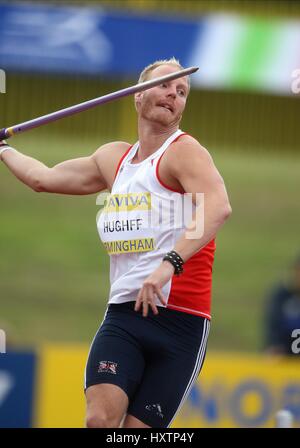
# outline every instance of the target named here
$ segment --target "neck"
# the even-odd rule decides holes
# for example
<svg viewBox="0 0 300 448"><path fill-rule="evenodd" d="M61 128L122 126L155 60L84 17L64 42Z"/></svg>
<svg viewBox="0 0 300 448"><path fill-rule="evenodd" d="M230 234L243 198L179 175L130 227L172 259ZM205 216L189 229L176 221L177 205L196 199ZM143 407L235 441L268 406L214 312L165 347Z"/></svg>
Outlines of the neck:
<svg viewBox="0 0 300 448"><path fill-rule="evenodd" d="M136 161L141 161L145 159L155 152L173 133L177 131L179 127L178 123L170 125L170 127L163 127L141 119L138 122L138 128L139 146L138 153L135 157Z"/></svg>

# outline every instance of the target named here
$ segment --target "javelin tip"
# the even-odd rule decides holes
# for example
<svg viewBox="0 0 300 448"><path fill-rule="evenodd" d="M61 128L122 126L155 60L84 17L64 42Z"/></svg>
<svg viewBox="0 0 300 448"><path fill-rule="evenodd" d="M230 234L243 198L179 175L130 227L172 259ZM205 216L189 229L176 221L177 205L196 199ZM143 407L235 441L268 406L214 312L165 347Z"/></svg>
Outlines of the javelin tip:
<svg viewBox="0 0 300 448"><path fill-rule="evenodd" d="M199 70L199 67L193 66L194 67L190 67L191 73L194 73Z"/></svg>

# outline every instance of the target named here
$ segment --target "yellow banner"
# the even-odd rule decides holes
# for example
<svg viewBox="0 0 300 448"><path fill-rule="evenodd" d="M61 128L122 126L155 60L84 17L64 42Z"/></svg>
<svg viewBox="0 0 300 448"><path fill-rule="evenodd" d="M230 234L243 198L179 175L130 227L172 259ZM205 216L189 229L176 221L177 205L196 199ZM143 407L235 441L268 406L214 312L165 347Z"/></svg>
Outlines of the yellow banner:
<svg viewBox="0 0 300 448"><path fill-rule="evenodd" d="M285 408L290 410L294 417L294 427L300 427L300 366L299 359L291 360L284 358L269 358L258 355L223 353L208 353L199 378L192 389L186 402L174 420L172 427L176 428L211 427L275 427L275 415L278 410ZM88 350L88 346L67 346L51 345L45 347L41 352L37 400L36 427L85 427L85 402L83 389L84 373Z"/></svg>
<svg viewBox="0 0 300 448"><path fill-rule="evenodd" d="M295 420L295 426L300 427L300 359L293 359L270 357L260 355L223 353L208 353L198 381L193 388L185 405L172 427L231 427L235 428L244 427L275 427L275 416L278 411L285 408L291 411Z"/></svg>
<svg viewBox="0 0 300 448"><path fill-rule="evenodd" d="M36 405L35 426L42 428L81 428L85 427L85 407L84 384L84 372L89 348L85 345L62 345L48 345L43 347L39 354L39 363Z"/></svg>

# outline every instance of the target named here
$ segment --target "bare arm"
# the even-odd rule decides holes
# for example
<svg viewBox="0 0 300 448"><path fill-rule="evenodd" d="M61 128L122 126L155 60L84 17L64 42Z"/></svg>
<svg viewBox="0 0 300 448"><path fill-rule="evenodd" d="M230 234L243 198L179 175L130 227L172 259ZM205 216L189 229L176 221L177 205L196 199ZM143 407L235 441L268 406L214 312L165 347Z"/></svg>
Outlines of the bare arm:
<svg viewBox="0 0 300 448"><path fill-rule="evenodd" d="M81 195L92 194L108 188L107 182L101 171L101 161L110 156L112 148L115 144L110 143L101 147L93 154L87 157L83 157L65 161L50 168L41 162L31 157L25 155L16 150L8 150L3 153L1 157L3 161L13 174L22 182L37 192L44 192L75 195Z"/></svg>
<svg viewBox="0 0 300 448"><path fill-rule="evenodd" d="M193 202L196 206L196 210L191 224L189 228L175 244L174 250L180 254L184 261L188 259L206 245L209 241L215 237L218 231L232 212L224 182L220 174L215 166L212 158L206 149L195 140L190 137L188 141L178 143L172 156L170 167L172 174L181 184L185 192L192 193L193 198ZM196 193L203 193L204 207L198 206ZM196 229L201 228L200 221L204 219L204 226L200 234Z"/></svg>
<svg viewBox="0 0 300 448"><path fill-rule="evenodd" d="M186 193L192 193L193 202L196 206L196 210L193 217L193 221L189 227L175 244L174 250L186 261L214 238L217 232L231 213L231 208L225 186L222 178L214 164L209 152L204 148L195 140L189 137L181 141L176 142L172 148L168 151L168 166L170 175L179 182ZM167 305L162 293L161 288L171 279L174 274L174 267L167 261L162 261L158 268L145 280L141 289L138 294L135 307L137 312L142 305L143 316L147 316L149 305L155 314L158 314L158 310L155 304L155 295L163 305ZM197 193L204 193L204 215L203 212L203 207L197 205ZM204 225L200 234L197 229L197 223L204 218Z"/></svg>

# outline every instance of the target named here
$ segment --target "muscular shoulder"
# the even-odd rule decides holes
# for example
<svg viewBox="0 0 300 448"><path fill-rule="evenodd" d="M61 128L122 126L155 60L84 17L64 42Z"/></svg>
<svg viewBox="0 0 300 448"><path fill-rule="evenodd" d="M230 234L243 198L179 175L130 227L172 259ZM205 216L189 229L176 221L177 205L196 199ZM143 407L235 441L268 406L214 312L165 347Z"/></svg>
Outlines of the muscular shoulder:
<svg viewBox="0 0 300 448"><path fill-rule="evenodd" d="M110 189L113 183L117 167L119 162L121 158L129 148L131 144L121 141L115 141L103 145L97 149L93 155L93 158L97 164L98 168Z"/></svg>
<svg viewBox="0 0 300 448"><path fill-rule="evenodd" d="M122 141L113 141L115 142L110 142L103 145L98 148L95 152L93 156L94 157L96 161L101 160L105 157L109 155L111 157L117 156L122 156L130 146L130 144Z"/></svg>
<svg viewBox="0 0 300 448"><path fill-rule="evenodd" d="M212 158L207 149L200 144L196 139L191 136L187 135L183 135L182 137L172 144L171 144L169 149L166 152L166 159L171 171L175 172L184 168L193 167L195 163L203 162L211 162Z"/></svg>
<svg viewBox="0 0 300 448"><path fill-rule="evenodd" d="M188 135L184 135L175 142L171 144L162 157L159 167L159 175L162 181L171 188L180 191L185 190L186 184L185 186L184 178L188 177L190 178L199 175L200 168L204 168L208 163L212 163L210 154L196 139Z"/></svg>

